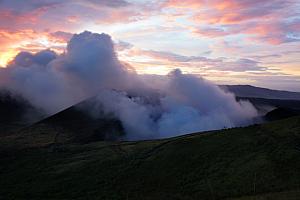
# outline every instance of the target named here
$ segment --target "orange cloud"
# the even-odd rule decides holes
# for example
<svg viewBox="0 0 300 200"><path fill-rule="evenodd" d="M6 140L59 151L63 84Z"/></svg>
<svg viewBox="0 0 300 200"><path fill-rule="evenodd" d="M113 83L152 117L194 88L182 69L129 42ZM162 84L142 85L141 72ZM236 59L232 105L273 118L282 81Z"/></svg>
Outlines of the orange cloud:
<svg viewBox="0 0 300 200"><path fill-rule="evenodd" d="M272 1L266 0L213 0L209 1L201 0L188 0L184 1L178 0L169 0L163 5L167 8L175 9L178 12L183 12L193 24L188 27L193 34L209 37L224 37L230 35L243 34L248 39L267 42L271 44L279 44L299 40L299 35L300 25L293 17L297 16L297 8L299 7L295 0L276 0Z"/></svg>
<svg viewBox="0 0 300 200"><path fill-rule="evenodd" d="M44 49L50 48L60 53L66 45L67 41L69 40L72 35L71 33L61 32L50 33L48 32L38 32L31 29L26 29L15 31L11 31L3 29L0 29L0 42L1 46L0 53L0 66L4 67L18 52L22 51L26 51L34 53Z"/></svg>
<svg viewBox="0 0 300 200"><path fill-rule="evenodd" d="M66 19L68 22L73 23L78 23L80 19L79 16L73 15L72 16L68 16Z"/></svg>

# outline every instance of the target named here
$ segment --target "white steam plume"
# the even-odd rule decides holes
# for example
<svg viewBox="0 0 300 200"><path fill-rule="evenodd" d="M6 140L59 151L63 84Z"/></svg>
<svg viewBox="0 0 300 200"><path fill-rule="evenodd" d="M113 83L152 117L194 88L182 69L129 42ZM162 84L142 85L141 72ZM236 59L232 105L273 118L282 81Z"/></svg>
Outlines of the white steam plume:
<svg viewBox="0 0 300 200"><path fill-rule="evenodd" d="M97 101L101 105L93 107L96 111L100 109L109 114L114 114L122 122L127 134L127 139L138 139L161 138L174 136L193 132L242 126L253 123L253 119L257 114L256 110L251 103L245 101L237 102L231 93L226 93L217 86L206 80L190 75L182 74L180 70L175 70L165 77L165 82L155 91L159 91L159 94L150 91L144 92L150 89L148 88L142 93L137 92L133 95L129 93L110 90L101 91L97 96Z"/></svg>
<svg viewBox="0 0 300 200"><path fill-rule="evenodd" d="M59 55L50 50L45 50L35 54L24 52L18 54L8 67L0 70L0 87L8 89L21 95L35 106L43 109L50 114L55 113L84 99L97 94L94 111L94 115L100 107L102 111L113 115L120 120L127 133L127 139L137 139L160 138L178 135L185 133L246 125L252 123L252 119L257 116L255 108L248 102L237 102L232 94L224 92L217 86L206 80L192 75L182 74L180 70L173 71L168 76L145 78L128 69L126 65L121 63L118 59L110 36L103 34L98 34L85 31L83 33L74 35L68 44L66 53Z"/></svg>

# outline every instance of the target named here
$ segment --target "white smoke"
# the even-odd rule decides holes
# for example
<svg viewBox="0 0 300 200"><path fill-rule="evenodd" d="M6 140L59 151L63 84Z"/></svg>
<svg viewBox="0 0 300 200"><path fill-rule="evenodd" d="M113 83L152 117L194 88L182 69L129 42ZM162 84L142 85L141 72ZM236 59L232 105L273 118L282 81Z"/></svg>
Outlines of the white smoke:
<svg viewBox="0 0 300 200"><path fill-rule="evenodd" d="M237 102L233 94L226 93L217 86L206 80L190 75L182 74L180 70L175 70L165 77L165 82L155 89L161 94L152 93L150 95L140 94L137 91L134 96L129 93L109 90L101 91L97 96L97 101L101 103L101 108L108 114L113 114L120 119L127 133L127 139L138 139L161 138L185 134L194 132L234 127L239 126L244 126L253 122L253 118L257 115L256 109L249 102L245 101ZM145 88L146 92L150 88Z"/></svg>
<svg viewBox="0 0 300 200"><path fill-rule="evenodd" d="M18 54L8 67L0 70L0 86L22 95L35 106L43 109L51 115L82 100L97 94L96 102L91 112L107 113L113 115L121 121L126 133L126 139L143 139L168 137L192 132L241 126L251 124L253 118L257 116L255 108L248 102L237 102L232 94L224 92L217 86L206 80L192 75L182 74L179 69L171 72L168 76L152 76L147 78L137 74L125 64L121 63L118 59L110 36L103 34L97 34L86 31L82 33L74 35L68 44L66 53L59 55L50 50L45 50L35 54L24 52Z"/></svg>

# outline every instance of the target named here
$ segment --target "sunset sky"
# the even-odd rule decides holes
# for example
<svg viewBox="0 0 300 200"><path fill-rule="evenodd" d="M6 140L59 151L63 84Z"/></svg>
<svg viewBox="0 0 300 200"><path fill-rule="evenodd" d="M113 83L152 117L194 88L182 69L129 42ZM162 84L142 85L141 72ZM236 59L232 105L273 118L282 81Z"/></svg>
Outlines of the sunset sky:
<svg viewBox="0 0 300 200"><path fill-rule="evenodd" d="M180 68L183 72L195 74L202 76L219 84L248 84L277 89L282 89L300 92L300 0L158 0L25 0L0 0L0 66L4 67L20 51L36 52L49 48L59 53L63 53L67 43L74 33L79 33L85 30L98 33L107 33L113 38L119 59L130 64L138 73L157 74L163 75L176 68Z"/></svg>

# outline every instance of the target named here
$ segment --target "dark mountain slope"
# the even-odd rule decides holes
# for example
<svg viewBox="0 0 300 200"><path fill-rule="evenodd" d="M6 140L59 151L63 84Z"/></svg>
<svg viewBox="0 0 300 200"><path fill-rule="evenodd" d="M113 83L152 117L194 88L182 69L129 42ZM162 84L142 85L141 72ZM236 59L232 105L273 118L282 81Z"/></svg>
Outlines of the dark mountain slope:
<svg viewBox="0 0 300 200"><path fill-rule="evenodd" d="M55 151L49 145L37 140L26 140L26 144L22 143L18 137L0 138L0 199L139 199L203 199L277 199L294 200L300 198L300 117L296 117L261 125L195 134L161 140L133 142L100 142L81 145L58 145Z"/></svg>
<svg viewBox="0 0 300 200"><path fill-rule="evenodd" d="M42 111L39 110L33 107L29 102L25 100L20 96L11 94L10 92L4 90L0 90L0 136L6 135L18 129L28 125L40 119L44 116L42 112Z"/></svg>
<svg viewBox="0 0 300 200"><path fill-rule="evenodd" d="M294 100L276 99L269 99L259 98L241 97L237 97L238 100L249 100L252 104L258 108L262 107L263 106L267 106L277 108L281 107L283 108L296 109L300 109L300 100Z"/></svg>
<svg viewBox="0 0 300 200"><path fill-rule="evenodd" d="M62 143L70 143L75 142L84 143L107 140L120 140L125 134L121 122L112 116L101 113L101 109L94 97L83 101L80 103L73 106L24 129L19 134L28 136L24 138L29 138L29 134L34 139L38 134L39 138L43 138L48 142L50 137L54 141L58 141ZM294 100L267 99L257 98L251 98L237 97L237 100L249 100L260 112L262 117L274 109L282 109L280 116L276 117L276 111L268 115L270 116L265 118L266 120L279 119L283 119L284 116L289 117L294 116L288 112L284 115L284 111L300 109L300 101ZM95 108L97 111L97 115L93 115Z"/></svg>
<svg viewBox="0 0 300 200"><path fill-rule="evenodd" d="M300 101L298 100L293 100L273 99L254 98L238 97L236 98L239 100L247 100L251 102L256 108L266 121L270 121L282 119L295 116L300 115Z"/></svg>
<svg viewBox="0 0 300 200"><path fill-rule="evenodd" d="M291 117L300 115L300 109L295 109L279 107L280 108L277 108L269 112L265 115L265 119L269 121L271 121L283 119Z"/></svg>
<svg viewBox="0 0 300 200"><path fill-rule="evenodd" d="M100 119L96 119L89 116L80 109L69 109L60 113L35 125L36 129L29 129L34 132L44 130L48 133L51 128L51 132L62 132L67 133L68 131L80 133L78 132L88 132L87 137L82 137L83 135L77 138L72 138L76 140L91 141L105 139L115 139L112 134L108 134L109 131L115 123L116 129L112 132L119 132L122 128L119 123L114 118L114 120L102 118ZM2 90L0 93L0 136L10 134L21 128L32 124L32 123L45 117L41 110L36 109L27 101L21 97ZM233 86L221 86L223 89L228 90L236 94L238 99L246 99L251 101L259 110L263 115L275 108L300 109L300 101L289 99L298 99L299 93L272 90L250 86L237 85ZM99 128L103 130L107 129L106 133L99 134ZM99 126L96 124L100 124L106 120L106 122ZM260 97L267 97L265 98L253 98L257 96ZM268 99L272 97L278 99ZM77 105L73 106L77 108ZM102 127L106 125L106 128Z"/></svg>
<svg viewBox="0 0 300 200"><path fill-rule="evenodd" d="M49 142L49 138L51 143L55 142L64 143L84 143L107 140L108 141L113 140L117 140L124 135L124 131L120 121L111 116L103 113L99 113L93 117L92 112L95 107L95 103L94 98L90 98L66 109L37 123L34 124L22 130L17 134L22 135L26 135L25 138L29 138L33 139L38 138Z"/></svg>

